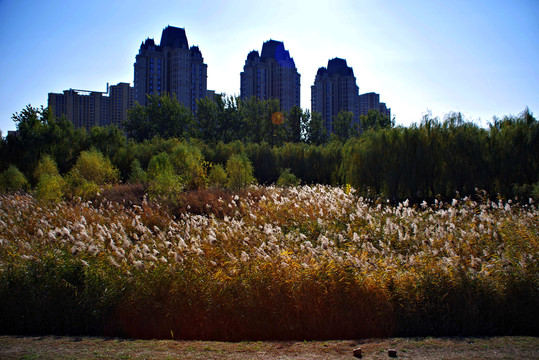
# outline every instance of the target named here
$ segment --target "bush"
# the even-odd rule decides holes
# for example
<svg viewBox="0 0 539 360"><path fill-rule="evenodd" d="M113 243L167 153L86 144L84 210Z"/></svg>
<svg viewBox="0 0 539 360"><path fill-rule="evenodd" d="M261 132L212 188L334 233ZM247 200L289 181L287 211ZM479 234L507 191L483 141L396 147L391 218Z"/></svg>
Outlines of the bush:
<svg viewBox="0 0 539 360"><path fill-rule="evenodd" d="M200 189L205 188L207 182L207 178L204 159L203 161L203 156L199 148L185 143L182 143L174 148L174 149L170 155L171 162L174 168L175 172L183 178L187 189Z"/></svg>
<svg viewBox="0 0 539 360"><path fill-rule="evenodd" d="M129 181L131 183L143 183L147 181L147 176L146 172L142 169L140 162L138 159L134 159L131 164L130 168Z"/></svg>
<svg viewBox="0 0 539 360"><path fill-rule="evenodd" d="M184 185L182 180L180 176L174 174L169 172L164 172L156 175L150 183L148 190L148 194L152 200L157 200L169 203L175 204L179 195L184 189Z"/></svg>
<svg viewBox="0 0 539 360"><path fill-rule="evenodd" d="M101 187L97 184L84 178L79 171L74 166L65 177L66 183L66 195L72 198L79 197L84 200L89 200L94 198L100 193Z"/></svg>
<svg viewBox="0 0 539 360"><path fill-rule="evenodd" d="M245 154L234 154L227 160L226 167L227 177L228 175L227 188L235 191L248 186L255 182L255 179L253 175L253 167L250 161Z"/></svg>
<svg viewBox="0 0 539 360"><path fill-rule="evenodd" d="M297 186L300 184L300 180L287 168L282 171L276 183L277 186L282 187L290 187Z"/></svg>
<svg viewBox="0 0 539 360"><path fill-rule="evenodd" d="M38 183L43 175L58 176L59 172L55 160L51 156L46 154L42 156L35 169L33 173L34 178Z"/></svg>
<svg viewBox="0 0 539 360"><path fill-rule="evenodd" d="M533 185L532 188L531 194L534 199L539 200L539 181Z"/></svg>
<svg viewBox="0 0 539 360"><path fill-rule="evenodd" d="M157 178L161 174L167 173L168 174L173 174L174 170L168 154L166 152L162 152L157 155L153 156L150 160L148 164L147 173L147 180L151 181Z"/></svg>
<svg viewBox="0 0 539 360"><path fill-rule="evenodd" d="M89 151L83 151L80 155L73 169L79 173L82 178L90 182L100 185L108 184L117 182L119 178L119 171L112 165L111 161L97 150L91 150Z"/></svg>
<svg viewBox="0 0 539 360"><path fill-rule="evenodd" d="M44 173L39 176L39 181L36 187L36 197L40 200L48 202L59 202L64 195L64 190L67 185L65 181L60 175L56 175Z"/></svg>
<svg viewBox="0 0 539 360"><path fill-rule="evenodd" d="M3 192L14 192L23 190L27 189L29 185L23 173L14 165L10 165L5 171L0 174L0 190Z"/></svg>
<svg viewBox="0 0 539 360"><path fill-rule="evenodd" d="M225 170L221 164L215 164L217 165L213 165L211 169L210 169L208 181L209 181L209 186L212 188L225 188L225 187L227 183L227 175Z"/></svg>

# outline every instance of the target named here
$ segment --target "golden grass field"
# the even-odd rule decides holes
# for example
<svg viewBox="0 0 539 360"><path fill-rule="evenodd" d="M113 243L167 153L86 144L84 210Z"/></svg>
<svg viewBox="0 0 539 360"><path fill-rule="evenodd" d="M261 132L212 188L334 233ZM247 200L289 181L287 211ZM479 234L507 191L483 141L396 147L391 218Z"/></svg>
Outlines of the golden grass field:
<svg viewBox="0 0 539 360"><path fill-rule="evenodd" d="M502 199L493 201L484 196L416 204L377 202L357 197L351 187L303 186L290 188L254 187L240 193L217 196L209 191L198 193L196 205L185 202L173 209L145 200L136 205L108 201L43 203L28 195L3 195L0 199L0 328L2 334L89 335L141 338L216 340L321 340L403 336L451 336L538 335L538 284L539 212L532 201L518 204Z"/></svg>

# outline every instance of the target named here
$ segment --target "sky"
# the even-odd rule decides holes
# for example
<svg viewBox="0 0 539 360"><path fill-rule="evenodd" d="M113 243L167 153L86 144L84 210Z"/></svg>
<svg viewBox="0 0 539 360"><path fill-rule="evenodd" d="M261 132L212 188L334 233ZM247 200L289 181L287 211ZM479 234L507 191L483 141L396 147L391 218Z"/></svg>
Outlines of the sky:
<svg viewBox="0 0 539 360"><path fill-rule="evenodd" d="M185 28L189 44L199 46L208 68L208 88L229 95L239 95L240 75L248 53L253 50L261 51L263 42L271 39L282 41L292 57L301 76L301 108L310 109L310 89L319 67L326 67L329 59L343 57L354 70L360 94L375 91L390 108L397 124L405 126L420 122L425 114L442 118L450 112L461 112L467 120L486 126L496 116L519 115L527 106L537 119L539 112L539 1L457 0L448 1L422 0L336 0L326 1L306 0L154 1L126 0L58 1L0 0L0 32L4 37L0 59L0 129L4 135L17 128L11 117L29 104L34 107L47 106L47 93L75 89L106 91L106 83L133 82L133 65L142 40L153 37L158 44L163 29L168 25Z"/></svg>

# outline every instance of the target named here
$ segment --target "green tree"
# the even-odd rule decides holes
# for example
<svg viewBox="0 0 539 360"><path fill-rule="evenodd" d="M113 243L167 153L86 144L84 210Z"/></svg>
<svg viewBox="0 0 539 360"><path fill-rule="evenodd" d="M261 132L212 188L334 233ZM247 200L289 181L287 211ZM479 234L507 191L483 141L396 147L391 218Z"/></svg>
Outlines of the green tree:
<svg viewBox="0 0 539 360"><path fill-rule="evenodd" d="M360 125L363 132L370 128L375 129L390 128L394 126L395 121L391 119L385 114L381 114L378 110L370 109L366 115L360 115Z"/></svg>
<svg viewBox="0 0 539 360"><path fill-rule="evenodd" d="M313 112L310 116L310 120L307 121L306 129L306 134L307 142L311 144L318 145L324 144L329 140L328 131L325 125L321 114L317 112ZM307 120L309 118L309 114L307 112L306 116Z"/></svg>
<svg viewBox="0 0 539 360"><path fill-rule="evenodd" d="M357 136L357 125L354 121L354 116L353 112L341 110L333 120L333 133L336 137L342 141L345 141L353 136Z"/></svg>
<svg viewBox="0 0 539 360"><path fill-rule="evenodd" d="M16 113L12 115L12 121L16 124L17 128L18 134L23 137L33 134L38 133L41 128L45 126L48 122L51 116L50 111L42 106L39 108L34 108L30 105L28 105L20 112Z"/></svg>
<svg viewBox="0 0 539 360"><path fill-rule="evenodd" d="M197 100L197 111L196 115L197 131L198 138L206 142L216 142L221 136L222 130L220 121L222 118L220 109L218 103L207 97L203 99Z"/></svg>
<svg viewBox="0 0 539 360"><path fill-rule="evenodd" d="M190 110L178 101L174 95L172 97L167 94L161 96L155 95L147 95L148 105L144 107L138 104L133 108L128 111L128 119L124 125L129 136L139 141L152 138L158 136L165 138L177 137L178 138L187 138L196 133L196 129L193 115Z"/></svg>
<svg viewBox="0 0 539 360"><path fill-rule="evenodd" d="M302 134L305 127L306 119L306 115L299 106L293 106L289 111L286 118L285 124L285 128L286 132L285 141L290 142L294 142L296 143L302 141Z"/></svg>
<svg viewBox="0 0 539 360"><path fill-rule="evenodd" d="M241 115L239 109L239 99L231 96L229 97L220 96L215 98L219 109L219 123L221 127L221 131L219 140L227 143L239 140L245 141L247 138L247 128L245 119Z"/></svg>
<svg viewBox="0 0 539 360"><path fill-rule="evenodd" d="M65 173L74 165L81 151L88 149L87 140L87 133L85 128L81 128L75 129L74 125L63 117L59 119L55 118L49 119L42 136L45 139L43 148L39 153L41 154L46 153L50 154L55 160L58 166L60 173Z"/></svg>
<svg viewBox="0 0 539 360"><path fill-rule="evenodd" d="M242 140L249 141L259 143L265 138L265 127L264 120L265 110L261 101L253 97L247 100L240 100L239 107L240 115L244 120L246 126L247 134L246 138Z"/></svg>
<svg viewBox="0 0 539 360"><path fill-rule="evenodd" d="M279 101L277 99L261 100L253 97L246 100L240 100L238 108L239 112L245 126L246 133L243 141L259 143L265 141L271 145L280 144L284 141L286 130L283 125L283 117L280 111Z"/></svg>
<svg viewBox="0 0 539 360"><path fill-rule="evenodd" d="M260 183L269 184L275 182L278 176L278 169L276 163L276 155L275 148L271 147L267 142L262 142L260 143L249 143L233 152L236 154L240 154L244 152L252 163L254 170L254 175Z"/></svg>
<svg viewBox="0 0 539 360"><path fill-rule="evenodd" d="M94 148L99 151L106 156L112 159L117 155L120 149L126 145L126 138L121 130L117 126L113 125L108 125L110 126L100 127L96 126L91 129L88 135L89 148Z"/></svg>
<svg viewBox="0 0 539 360"><path fill-rule="evenodd" d="M37 183L35 190L36 197L40 200L48 202L58 202L63 198L67 184L65 180L60 175L56 163L52 157L46 154L42 156L42 157L35 168L33 174L34 178Z"/></svg>
<svg viewBox="0 0 539 360"><path fill-rule="evenodd" d="M86 133L84 128L75 129L72 123L63 118L57 119L48 108L34 108L29 105L19 113L15 113L12 118L17 125L17 134L7 136L2 156L6 159L10 159L8 163L15 164L25 175L30 176L39 159L44 154L50 154L57 162L60 172L66 172L72 167L78 155L86 147Z"/></svg>
<svg viewBox="0 0 539 360"><path fill-rule="evenodd" d="M313 171L306 164L306 153L307 145L303 143L286 143L284 145L274 149L275 156L277 159L277 169L290 169L298 178L302 179L306 178L306 173Z"/></svg>

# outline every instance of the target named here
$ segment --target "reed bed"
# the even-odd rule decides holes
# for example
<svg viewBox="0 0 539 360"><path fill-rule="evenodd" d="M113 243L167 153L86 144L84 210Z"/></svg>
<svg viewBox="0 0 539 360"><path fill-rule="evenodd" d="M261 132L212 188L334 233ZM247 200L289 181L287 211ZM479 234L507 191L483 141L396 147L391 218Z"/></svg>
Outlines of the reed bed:
<svg viewBox="0 0 539 360"><path fill-rule="evenodd" d="M183 200L174 209L145 199L137 205L103 200L44 203L25 193L0 196L0 332L6 334L63 334L211 340L314 339L353 339L369 337L416 336L538 335L539 301L539 212L533 202L518 204L479 196L411 205L406 201L396 205L357 197L350 187L341 188L317 185L288 188L253 187L238 194L199 192L196 210Z"/></svg>

